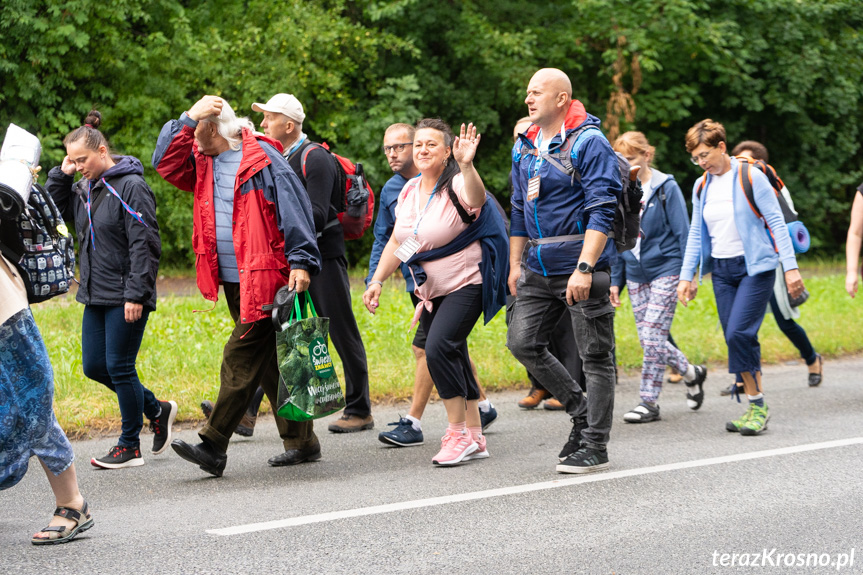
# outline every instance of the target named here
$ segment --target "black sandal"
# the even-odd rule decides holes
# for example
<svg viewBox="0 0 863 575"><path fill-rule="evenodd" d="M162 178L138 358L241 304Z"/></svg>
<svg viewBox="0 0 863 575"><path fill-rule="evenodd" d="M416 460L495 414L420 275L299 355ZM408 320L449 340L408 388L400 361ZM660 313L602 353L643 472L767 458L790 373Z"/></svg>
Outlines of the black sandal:
<svg viewBox="0 0 863 575"><path fill-rule="evenodd" d="M822 382L823 363L823 359L821 355L817 353L816 358L819 369L817 373L809 373L808 378L808 386L813 387L819 386Z"/></svg>
<svg viewBox="0 0 863 575"><path fill-rule="evenodd" d="M89 529L93 526L94 522L89 513L88 505L85 501L80 511L70 508L61 506L56 508L53 515L55 516L73 520L76 524L73 529L63 525L46 527L36 534L45 533L49 534L48 538L41 538L35 537L31 538L31 543L35 545L50 545L66 543L70 541L80 533Z"/></svg>

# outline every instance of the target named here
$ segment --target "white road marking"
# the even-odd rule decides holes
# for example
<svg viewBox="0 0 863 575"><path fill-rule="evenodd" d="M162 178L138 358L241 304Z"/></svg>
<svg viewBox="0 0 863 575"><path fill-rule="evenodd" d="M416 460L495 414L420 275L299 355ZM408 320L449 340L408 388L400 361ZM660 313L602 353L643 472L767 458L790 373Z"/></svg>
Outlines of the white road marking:
<svg viewBox="0 0 863 575"><path fill-rule="evenodd" d="M558 480L437 497L303 516L217 529L206 530L208 534L228 536L351 518L483 499L567 487L580 484L598 482L665 472L738 462L784 455L863 444L863 437L838 440L788 447L682 462L618 471L584 475L562 476Z"/></svg>

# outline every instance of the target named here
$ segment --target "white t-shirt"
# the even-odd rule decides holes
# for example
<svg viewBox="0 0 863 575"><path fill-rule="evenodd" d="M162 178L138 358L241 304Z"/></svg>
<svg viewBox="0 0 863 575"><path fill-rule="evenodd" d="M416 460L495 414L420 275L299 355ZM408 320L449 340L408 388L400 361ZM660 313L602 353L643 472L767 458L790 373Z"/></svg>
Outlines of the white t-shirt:
<svg viewBox="0 0 863 575"><path fill-rule="evenodd" d="M712 243L711 257L718 259L726 259L744 255L744 248L742 240L735 224L733 198L733 169L720 176L711 176L709 185L701 194L706 194L703 210L703 218L706 224Z"/></svg>

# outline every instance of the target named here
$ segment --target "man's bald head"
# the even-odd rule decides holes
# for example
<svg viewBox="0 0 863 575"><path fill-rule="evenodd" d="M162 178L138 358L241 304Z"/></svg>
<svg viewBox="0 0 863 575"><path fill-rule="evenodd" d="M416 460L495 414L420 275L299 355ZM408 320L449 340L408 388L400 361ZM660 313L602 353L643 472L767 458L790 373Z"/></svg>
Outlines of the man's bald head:
<svg viewBox="0 0 863 575"><path fill-rule="evenodd" d="M534 81L542 83L545 87L550 89L556 93L562 92L566 94L568 99L572 99L572 85L570 79L562 70L554 68L546 68L538 70L531 79L532 84Z"/></svg>
<svg viewBox="0 0 863 575"><path fill-rule="evenodd" d="M528 114L531 121L541 127L544 131L550 128L556 131L564 119L572 101L572 85L567 75L559 69L545 68L536 72L531 79L527 88L527 95L525 101L528 107Z"/></svg>

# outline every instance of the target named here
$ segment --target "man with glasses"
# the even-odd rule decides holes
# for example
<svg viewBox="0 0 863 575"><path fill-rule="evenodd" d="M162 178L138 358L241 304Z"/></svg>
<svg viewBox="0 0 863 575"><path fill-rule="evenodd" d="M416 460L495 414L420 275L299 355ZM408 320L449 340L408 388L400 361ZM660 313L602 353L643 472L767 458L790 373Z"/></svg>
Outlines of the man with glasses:
<svg viewBox="0 0 863 575"><path fill-rule="evenodd" d="M375 239L369 261L369 274L365 280L366 286L375 273L382 253L393 231L396 218L395 211L399 194L410 179L418 176L419 172L413 162L413 148L414 126L398 122L390 126L385 132L382 149L394 174L383 187L380 194L378 215L374 227ZM380 442L399 447L422 445L424 441L421 425L421 419L434 386L425 360L425 333L420 325L415 332L412 347L417 363L412 401L407 415L391 425L395 428L379 433ZM485 395L480 384L480 412L483 430L497 418L497 412ZM406 282L406 289L411 295L414 306L420 300L413 294L415 287L408 267L402 263L401 270ZM471 360L475 379L479 382L475 366Z"/></svg>

